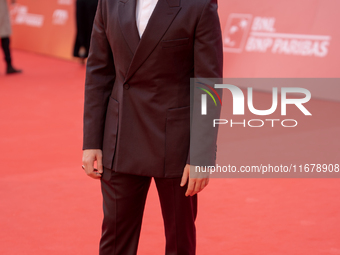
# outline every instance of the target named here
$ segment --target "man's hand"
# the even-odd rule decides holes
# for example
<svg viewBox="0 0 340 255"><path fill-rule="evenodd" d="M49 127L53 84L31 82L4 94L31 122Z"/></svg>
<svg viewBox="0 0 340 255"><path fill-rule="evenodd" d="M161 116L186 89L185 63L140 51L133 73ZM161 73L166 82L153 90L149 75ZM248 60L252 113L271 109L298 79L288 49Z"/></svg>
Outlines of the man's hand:
<svg viewBox="0 0 340 255"><path fill-rule="evenodd" d="M188 186L187 190L185 194L187 196L192 196L203 190L208 184L209 183L209 179L207 175L205 173L203 178L194 178L190 177L190 165L187 164L184 169L182 178L180 186L184 187L183 186L187 183L188 180Z"/></svg>
<svg viewBox="0 0 340 255"><path fill-rule="evenodd" d="M90 149L88 150L84 150L83 152L83 156L82 160L84 168L85 171L87 175L95 179L100 179L102 175L103 171L102 160L102 150L98 149ZM94 164L95 160L97 163L97 169L94 168Z"/></svg>

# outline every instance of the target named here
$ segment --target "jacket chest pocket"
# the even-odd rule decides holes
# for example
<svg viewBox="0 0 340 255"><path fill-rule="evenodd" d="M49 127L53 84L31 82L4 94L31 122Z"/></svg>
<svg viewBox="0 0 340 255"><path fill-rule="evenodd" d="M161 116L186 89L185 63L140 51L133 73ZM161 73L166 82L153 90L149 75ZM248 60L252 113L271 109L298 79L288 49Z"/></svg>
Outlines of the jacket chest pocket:
<svg viewBox="0 0 340 255"><path fill-rule="evenodd" d="M161 44L162 48L166 49L167 48L171 48L187 45L189 44L189 38L179 38L181 39L165 40L161 41Z"/></svg>

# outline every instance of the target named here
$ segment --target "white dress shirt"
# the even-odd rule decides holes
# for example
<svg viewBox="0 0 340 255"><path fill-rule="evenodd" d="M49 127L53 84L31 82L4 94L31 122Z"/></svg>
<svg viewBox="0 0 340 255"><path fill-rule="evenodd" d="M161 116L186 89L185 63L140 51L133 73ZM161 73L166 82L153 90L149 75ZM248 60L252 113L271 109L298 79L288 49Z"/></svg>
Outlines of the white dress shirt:
<svg viewBox="0 0 340 255"><path fill-rule="evenodd" d="M135 0L137 1L136 12L136 20L138 31L141 38L143 34L150 18L153 12L158 1L159 0Z"/></svg>

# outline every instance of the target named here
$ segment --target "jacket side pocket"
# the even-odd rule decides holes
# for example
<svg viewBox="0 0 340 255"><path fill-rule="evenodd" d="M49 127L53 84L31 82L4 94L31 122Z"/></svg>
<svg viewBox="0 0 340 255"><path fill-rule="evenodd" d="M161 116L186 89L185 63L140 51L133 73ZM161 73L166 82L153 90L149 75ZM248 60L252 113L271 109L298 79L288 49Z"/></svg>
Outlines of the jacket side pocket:
<svg viewBox="0 0 340 255"><path fill-rule="evenodd" d="M185 107L169 109L167 112L166 130L165 145L165 177L181 177L185 166L188 155L190 142L190 105Z"/></svg>
<svg viewBox="0 0 340 255"><path fill-rule="evenodd" d="M111 97L110 98L106 115L104 134L103 143L103 166L107 168L112 169L113 160L115 153L116 146L117 140L118 127L119 111L119 105L118 101L117 101Z"/></svg>

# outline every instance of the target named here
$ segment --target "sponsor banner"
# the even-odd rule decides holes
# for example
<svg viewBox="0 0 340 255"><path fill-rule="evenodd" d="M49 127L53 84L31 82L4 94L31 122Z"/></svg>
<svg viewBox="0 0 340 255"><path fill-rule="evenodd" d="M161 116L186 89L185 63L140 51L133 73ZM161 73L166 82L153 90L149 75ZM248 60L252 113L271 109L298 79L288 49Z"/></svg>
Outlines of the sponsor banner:
<svg viewBox="0 0 340 255"><path fill-rule="evenodd" d="M306 0L257 0L253 1L239 0L231 0L229 1L219 1L219 10L223 35L223 45L225 62L224 76L241 78L248 77L334 77L339 77L340 72L336 64L340 56L339 42L340 30L336 28L339 18L337 11L340 7L340 1L326 0L319 2L314 2Z"/></svg>
<svg viewBox="0 0 340 255"><path fill-rule="evenodd" d="M256 0L252 1L244 0L219 0L219 11L223 36L224 60L224 77L235 77L239 78L252 77L317 77L321 78L332 77L339 77L339 70L337 64L340 54L338 47L340 39L340 31L337 27L339 16L336 11L340 9L340 1L326 0L315 2L307 0ZM73 45L75 38L75 0L53 0L49 1L19 0L11 8L13 31L13 47L65 58L71 58Z"/></svg>
<svg viewBox="0 0 340 255"><path fill-rule="evenodd" d="M73 5L73 1L75 0L58 0L58 4L61 5Z"/></svg>
<svg viewBox="0 0 340 255"><path fill-rule="evenodd" d="M11 17L13 30L12 43L13 48L21 49L49 55L68 59L72 59L73 46L75 38L75 0L58 0L46 1L20 0L15 4L10 6Z"/></svg>

